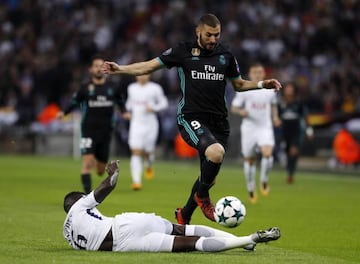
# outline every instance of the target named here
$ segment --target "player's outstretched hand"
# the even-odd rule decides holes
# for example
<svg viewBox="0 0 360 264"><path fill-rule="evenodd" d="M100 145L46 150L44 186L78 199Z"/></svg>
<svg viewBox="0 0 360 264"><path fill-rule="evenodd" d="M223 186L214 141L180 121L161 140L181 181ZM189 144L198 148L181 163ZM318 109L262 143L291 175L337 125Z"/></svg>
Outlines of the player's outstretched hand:
<svg viewBox="0 0 360 264"><path fill-rule="evenodd" d="M275 118L271 121L273 121L273 125L274 127L278 127L281 126L282 122L281 119L277 118Z"/></svg>
<svg viewBox="0 0 360 264"><path fill-rule="evenodd" d="M116 160L118 161L112 161L107 165L106 170L107 174L110 176L115 175L113 174L119 171L119 166L118 162L120 161Z"/></svg>
<svg viewBox="0 0 360 264"><path fill-rule="evenodd" d="M94 190L94 194L95 200L99 203L101 203L111 192L115 187L118 179L119 173L119 168L118 161L112 161L107 165L106 170L108 177Z"/></svg>
<svg viewBox="0 0 360 264"><path fill-rule="evenodd" d="M102 65L101 69L103 73L108 74L115 74L119 72L119 65L117 63L113 62L105 61Z"/></svg>
<svg viewBox="0 0 360 264"><path fill-rule="evenodd" d="M263 85L264 88L271 89L276 89L274 90L278 91L282 88L281 84L278 80L274 79L267 79L269 80L264 80L262 85Z"/></svg>

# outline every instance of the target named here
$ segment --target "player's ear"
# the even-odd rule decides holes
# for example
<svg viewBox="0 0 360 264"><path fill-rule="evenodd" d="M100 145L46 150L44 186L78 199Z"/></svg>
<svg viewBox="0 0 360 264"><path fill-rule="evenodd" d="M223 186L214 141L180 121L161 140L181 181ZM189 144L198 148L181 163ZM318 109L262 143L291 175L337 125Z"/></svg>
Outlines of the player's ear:
<svg viewBox="0 0 360 264"><path fill-rule="evenodd" d="M198 25L195 30L196 35L199 40L200 37L200 29Z"/></svg>

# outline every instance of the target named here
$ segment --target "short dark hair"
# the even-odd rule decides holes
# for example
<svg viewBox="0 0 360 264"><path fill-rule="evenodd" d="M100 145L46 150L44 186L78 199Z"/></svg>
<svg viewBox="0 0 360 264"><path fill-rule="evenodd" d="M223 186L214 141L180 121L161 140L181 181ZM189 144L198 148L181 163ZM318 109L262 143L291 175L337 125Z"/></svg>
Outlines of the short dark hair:
<svg viewBox="0 0 360 264"><path fill-rule="evenodd" d="M63 206L65 212L68 213L71 208L73 204L85 195L85 193L76 191L74 191L65 195L64 199Z"/></svg>
<svg viewBox="0 0 360 264"><path fill-rule="evenodd" d="M207 25L211 27L215 27L221 24L219 20L214 14L208 13L209 14L204 14L199 20L198 25Z"/></svg>
<svg viewBox="0 0 360 264"><path fill-rule="evenodd" d="M283 89L281 89L282 94L284 94L284 92L287 86L292 86L294 91L294 95L297 96L298 96L298 88L296 83L291 81L287 82L286 81L283 85Z"/></svg>
<svg viewBox="0 0 360 264"><path fill-rule="evenodd" d="M101 54L96 54L94 55L90 58L89 64L92 65L93 64L95 60L103 60L104 61L103 55L102 57Z"/></svg>

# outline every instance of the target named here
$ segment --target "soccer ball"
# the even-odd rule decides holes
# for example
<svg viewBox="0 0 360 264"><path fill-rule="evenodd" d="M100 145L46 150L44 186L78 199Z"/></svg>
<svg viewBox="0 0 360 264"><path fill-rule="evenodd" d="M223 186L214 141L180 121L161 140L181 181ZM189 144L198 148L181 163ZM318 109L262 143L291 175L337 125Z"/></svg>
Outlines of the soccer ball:
<svg viewBox="0 0 360 264"><path fill-rule="evenodd" d="M215 206L214 216L217 223L224 226L229 227L235 227L242 223L244 220L246 213L246 209L243 203L237 198L233 196L225 196L218 200L218 201Z"/></svg>

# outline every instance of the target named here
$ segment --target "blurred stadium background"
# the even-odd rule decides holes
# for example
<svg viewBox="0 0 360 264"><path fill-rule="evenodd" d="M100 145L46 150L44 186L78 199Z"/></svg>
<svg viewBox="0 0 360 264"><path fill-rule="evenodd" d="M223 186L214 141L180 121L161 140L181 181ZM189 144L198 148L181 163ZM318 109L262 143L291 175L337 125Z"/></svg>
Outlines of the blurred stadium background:
<svg viewBox="0 0 360 264"><path fill-rule="evenodd" d="M333 156L332 147L334 136L344 126L359 140L360 132L360 1L352 0L332 1L328 0L302 1L280 0L208 1L202 0L194 1L176 0L172 1L128 0L51 0L1 0L0 5L0 153L60 155L77 155L76 142L76 114L61 122L52 120L52 110L67 105L72 94L88 76L87 71L89 60L93 55L100 53L107 59L123 64L153 58L180 41L194 39L194 26L198 18L205 12L211 12L217 15L222 23L222 41L228 44L238 59L244 77L250 62L259 61L266 65L267 75L278 79L283 83L291 81L297 85L301 99L306 103L310 114L309 119L315 130L315 140L304 143L302 165L311 168L334 166L330 161ZM174 157L173 142L177 133L176 120L176 106L180 93L176 69L159 71L153 75L153 80L161 84L170 102L170 108L160 115L162 129L159 141L159 158ZM119 116L114 136L112 155L126 156L128 152L126 143L127 125ZM230 114L232 131L227 158L236 160L240 157L239 132L240 119ZM133 78L128 76L117 77L113 79L124 91ZM230 104L233 93L229 86L227 97Z"/></svg>

